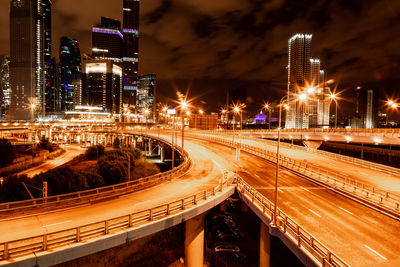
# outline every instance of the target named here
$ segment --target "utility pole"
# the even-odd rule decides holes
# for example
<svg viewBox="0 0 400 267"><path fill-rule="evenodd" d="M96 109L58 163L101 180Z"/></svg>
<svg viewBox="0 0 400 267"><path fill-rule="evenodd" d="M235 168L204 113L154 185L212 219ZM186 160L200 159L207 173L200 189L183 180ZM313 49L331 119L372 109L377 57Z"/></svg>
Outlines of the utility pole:
<svg viewBox="0 0 400 267"><path fill-rule="evenodd" d="M45 202L47 202L48 190L48 182L44 181L43 184L43 197L45 200Z"/></svg>

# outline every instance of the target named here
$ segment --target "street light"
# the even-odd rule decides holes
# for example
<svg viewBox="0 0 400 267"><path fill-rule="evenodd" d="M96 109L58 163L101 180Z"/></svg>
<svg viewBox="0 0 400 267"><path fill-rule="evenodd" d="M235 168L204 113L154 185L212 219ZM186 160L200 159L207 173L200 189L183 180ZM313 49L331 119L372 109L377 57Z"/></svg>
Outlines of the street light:
<svg viewBox="0 0 400 267"><path fill-rule="evenodd" d="M36 106L33 102L31 105L30 103L31 116L31 120L34 121L34 111L36 107Z"/></svg>
<svg viewBox="0 0 400 267"><path fill-rule="evenodd" d="M146 109L145 107L144 112L146 119L146 130L148 127L148 115L150 112L150 111L147 107Z"/></svg>
<svg viewBox="0 0 400 267"><path fill-rule="evenodd" d="M400 104L395 102L392 100L388 100L386 103L390 109L394 110L398 110L397 109L400 105ZM387 122L389 119L389 110L386 119L387 117ZM389 122L385 123L388 124L388 123Z"/></svg>
<svg viewBox="0 0 400 267"><path fill-rule="evenodd" d="M277 157L276 164L276 174L275 187L274 208L274 216L272 224L273 226L277 226L276 218L277 216L277 209L278 189L279 168L280 164L279 162L280 152L280 136L281 126L282 114L281 116L282 110L282 105L287 111L289 108L289 104L287 99L289 95L284 95L286 96L282 97L279 103L279 114L278 127L277 148L276 159ZM307 99L307 94L303 94L305 93L299 95L297 100L299 101L303 101Z"/></svg>
<svg viewBox="0 0 400 267"><path fill-rule="evenodd" d="M188 107L189 106L187 102L186 101L182 99L180 103L181 112L182 126L182 141L181 139L182 145L181 144L182 151L182 155L183 157L184 145L184 112ZM189 112L188 110L187 112Z"/></svg>
<svg viewBox="0 0 400 267"><path fill-rule="evenodd" d="M329 97L331 101L330 102L331 104L333 100L335 103L335 129L337 129L337 123L338 113L337 115L338 111L338 100L337 102L338 95L336 94L331 93L330 95L329 93Z"/></svg>
<svg viewBox="0 0 400 267"><path fill-rule="evenodd" d="M269 124L269 129L271 129L271 113L272 109L271 105L267 103L268 104L264 104L264 109L268 110L269 114L268 118Z"/></svg>

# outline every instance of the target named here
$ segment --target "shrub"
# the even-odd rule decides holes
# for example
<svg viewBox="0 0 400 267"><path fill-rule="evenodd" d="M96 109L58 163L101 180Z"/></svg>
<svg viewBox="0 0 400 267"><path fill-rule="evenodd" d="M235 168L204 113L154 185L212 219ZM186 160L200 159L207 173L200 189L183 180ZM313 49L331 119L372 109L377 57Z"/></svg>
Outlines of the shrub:
<svg viewBox="0 0 400 267"><path fill-rule="evenodd" d="M0 139L0 167L4 167L12 163L16 156L15 152L14 147L7 139Z"/></svg>
<svg viewBox="0 0 400 267"><path fill-rule="evenodd" d="M85 153L85 158L89 160L97 159L101 156L104 155L105 149L104 151L104 146L100 145L93 145L88 148Z"/></svg>
<svg viewBox="0 0 400 267"><path fill-rule="evenodd" d="M135 179L141 178L149 176L154 175L160 172L160 171L157 165L153 163L148 162L143 160L139 160L135 162L135 166L134 170L132 174L132 178Z"/></svg>

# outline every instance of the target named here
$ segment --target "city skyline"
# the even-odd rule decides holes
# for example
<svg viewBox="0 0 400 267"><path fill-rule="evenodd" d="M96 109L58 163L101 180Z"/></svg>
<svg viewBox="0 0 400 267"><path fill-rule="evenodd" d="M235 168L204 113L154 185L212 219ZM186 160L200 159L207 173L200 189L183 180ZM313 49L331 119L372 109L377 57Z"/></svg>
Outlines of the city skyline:
<svg viewBox="0 0 400 267"><path fill-rule="evenodd" d="M325 2L309 9L306 4L294 4L277 1L269 6L250 1L246 3L228 2L223 4L206 1L200 7L193 1L147 1L141 5L141 43L143 48L141 52L142 61L140 73L156 73L159 78L168 80L183 79L200 79L222 77L228 81L226 87L230 87L229 80L264 80L267 86L279 91L284 83L285 71L285 46L287 38L297 32L313 32L317 44L314 48L329 69L331 77L336 77L344 87L350 87L358 83L384 81L386 89L390 90L390 80L398 80L399 60L400 56L396 48L400 42L399 38L391 35L396 25L388 27L397 17L400 9L399 4L394 1L386 1L379 3L351 1L347 5L343 2L326 4ZM63 35L77 38L82 45L82 52L88 52L90 47L90 26L96 23L99 16L107 16L122 20L122 0L110 5L105 2L96 3L96 7L91 6L91 2L80 3L83 8L78 8L73 4L69 5L62 1L56 1L53 6L53 45L57 47L57 40ZM9 54L8 41L8 28L4 27L1 32L0 54ZM8 24L8 3L1 3L1 8L3 23ZM187 10L189 14L179 18L173 15L183 10ZM300 18L295 14L296 8L304 11L304 18ZM371 48L376 50L377 58L366 52ZM281 18L274 16L277 11L287 14ZM94 10L85 15L86 5ZM352 29L347 29L345 25L352 25ZM301 22L294 24L295 19ZM372 10L382 10L378 13ZM175 62L170 67L169 62ZM239 34L231 35L234 31ZM255 12L256 6L260 10ZM209 87L216 87L214 83Z"/></svg>

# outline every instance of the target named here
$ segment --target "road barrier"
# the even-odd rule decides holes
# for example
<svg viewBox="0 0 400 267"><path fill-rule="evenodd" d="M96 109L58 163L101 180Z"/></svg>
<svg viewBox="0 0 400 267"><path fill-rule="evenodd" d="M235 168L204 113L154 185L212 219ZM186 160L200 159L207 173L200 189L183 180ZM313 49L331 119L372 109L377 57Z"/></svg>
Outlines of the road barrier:
<svg viewBox="0 0 400 267"><path fill-rule="evenodd" d="M25 238L17 240L11 240L0 243L0 260L7 260L16 258L43 251L50 251L56 248L69 245L83 242L87 242L95 238L127 230L134 227L138 227L147 223L162 219L166 217L183 211L186 209L191 208L204 202L211 197L215 196L228 187L233 186L234 178L232 174L230 177L224 177L218 185L209 188L203 191L200 191L195 194L166 203L162 205L117 217L63 230Z"/></svg>
<svg viewBox="0 0 400 267"><path fill-rule="evenodd" d="M294 172L311 181L340 193L345 196L362 203L396 219L400 220L400 196L396 194L380 189L368 184L359 182L355 179L348 178L336 172L332 172L310 163L297 160L286 156L280 155L280 166L284 167ZM195 134L191 134L192 137L210 141L245 151L254 155L258 156L271 162L276 164L276 153L259 147L251 146L228 140L219 137L202 135Z"/></svg>
<svg viewBox="0 0 400 267"><path fill-rule="evenodd" d="M381 164L352 157L338 154L321 150L315 149L306 148L306 147L293 144L294 145L283 142L280 142L281 146L286 148L309 152L330 157L336 159L340 160L344 162L348 162L372 169L380 171L391 175L400 176L400 169ZM276 146L276 141L262 139L258 137L241 136L242 139L244 139L256 141L266 143L272 146Z"/></svg>
<svg viewBox="0 0 400 267"><path fill-rule="evenodd" d="M350 265L345 262L324 245L316 238L308 232L287 215L279 209L277 209L276 222L278 230L284 234L289 240L311 259L315 262L317 266L325 266L346 267ZM274 216L274 205L264 196L246 182L239 176L236 177L236 187L238 192L249 201L272 223Z"/></svg>
<svg viewBox="0 0 400 267"><path fill-rule="evenodd" d="M183 154L184 160L182 164L169 171L136 180L109 186L82 191L72 193L53 196L45 198L41 198L7 203L0 203L0 216L4 215L8 215L13 212L15 212L40 208L59 208L65 206L78 205L95 202L116 197L121 195L130 193L159 184L165 181L170 180L188 171L192 163L192 162L186 150ZM151 136L151 138L156 139L165 143L169 142L162 138ZM182 154L181 150L178 151Z"/></svg>

